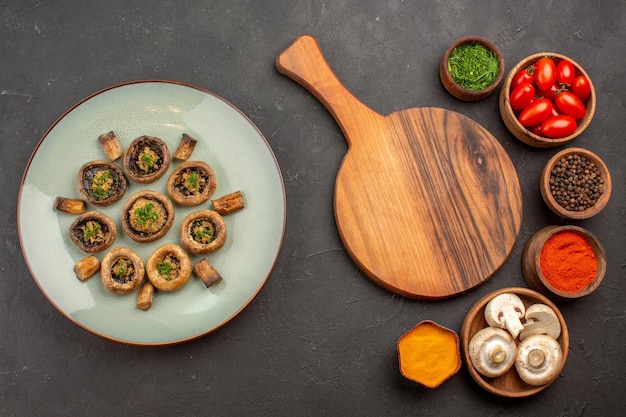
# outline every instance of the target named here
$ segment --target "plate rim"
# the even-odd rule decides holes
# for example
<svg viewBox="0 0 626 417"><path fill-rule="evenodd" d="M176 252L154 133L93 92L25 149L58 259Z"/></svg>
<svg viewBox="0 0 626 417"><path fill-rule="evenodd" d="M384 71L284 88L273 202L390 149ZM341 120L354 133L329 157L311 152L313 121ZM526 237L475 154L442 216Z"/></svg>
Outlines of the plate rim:
<svg viewBox="0 0 626 417"><path fill-rule="evenodd" d="M180 344L198 339L216 331L229 323L251 304L265 286L275 268L281 253L285 238L287 217L287 199L284 178L277 158L268 140L255 123L242 111L228 100L221 96L205 88L187 82L165 79L153 79L147 78L128 81L114 84L91 93L78 101L63 112L44 132L33 149L27 161L20 181L17 200L16 211L17 230L21 254L31 277L48 302L63 316L75 325L91 334L116 343L134 346L166 346ZM109 91L133 85L150 83L173 85L192 89L211 96L221 101L243 117L257 133L269 152L278 174L281 190L283 211L282 218L282 225L276 253L268 271L259 286L249 299L220 324L200 333L185 337L159 342L142 342L126 340L97 331L85 325L63 310L47 293L34 273L24 248L23 239L23 232L21 226L21 217L22 195L26 179L34 159L45 140L58 124L76 109L93 98Z"/></svg>

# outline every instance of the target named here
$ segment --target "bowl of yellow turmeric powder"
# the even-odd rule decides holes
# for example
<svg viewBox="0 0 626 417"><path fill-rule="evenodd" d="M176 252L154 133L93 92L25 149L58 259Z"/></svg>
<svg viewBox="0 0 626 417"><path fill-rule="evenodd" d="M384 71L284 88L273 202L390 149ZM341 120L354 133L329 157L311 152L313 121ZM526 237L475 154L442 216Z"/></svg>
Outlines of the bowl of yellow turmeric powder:
<svg viewBox="0 0 626 417"><path fill-rule="evenodd" d="M400 337L397 344L400 373L406 378L429 388L436 388L459 371L461 366L460 341L457 333L430 320L423 320Z"/></svg>
<svg viewBox="0 0 626 417"><path fill-rule="evenodd" d="M604 249L597 237L587 230L581 227L572 225L556 226L552 225L543 228L536 232L526 243L522 253L522 271L525 279L529 286L553 300L558 301L572 300L586 296L596 290L603 280L606 270L606 257Z"/></svg>

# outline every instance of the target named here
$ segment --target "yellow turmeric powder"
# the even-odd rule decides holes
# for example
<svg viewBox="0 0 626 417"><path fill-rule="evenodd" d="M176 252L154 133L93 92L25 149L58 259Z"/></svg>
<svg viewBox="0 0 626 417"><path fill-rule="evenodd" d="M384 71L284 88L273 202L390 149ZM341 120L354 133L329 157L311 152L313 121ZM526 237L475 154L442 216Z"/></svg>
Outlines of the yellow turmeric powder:
<svg viewBox="0 0 626 417"><path fill-rule="evenodd" d="M457 372L460 367L459 346L458 336L454 332L426 319L401 337L398 342L398 353L401 372L405 377L428 387L435 388Z"/></svg>

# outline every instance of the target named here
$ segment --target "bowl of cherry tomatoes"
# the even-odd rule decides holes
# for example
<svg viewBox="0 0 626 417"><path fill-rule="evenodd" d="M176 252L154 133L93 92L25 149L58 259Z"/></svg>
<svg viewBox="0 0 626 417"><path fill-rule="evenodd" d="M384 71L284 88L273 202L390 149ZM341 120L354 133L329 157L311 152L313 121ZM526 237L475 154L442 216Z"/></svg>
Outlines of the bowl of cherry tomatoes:
<svg viewBox="0 0 626 417"><path fill-rule="evenodd" d="M595 112L596 102L595 89L589 76L583 68L572 59L560 54L548 52L542 52L526 57L510 70L500 90L499 101L500 113L505 124L512 134L526 144L540 148L553 148L570 142L581 134L590 123Z"/></svg>

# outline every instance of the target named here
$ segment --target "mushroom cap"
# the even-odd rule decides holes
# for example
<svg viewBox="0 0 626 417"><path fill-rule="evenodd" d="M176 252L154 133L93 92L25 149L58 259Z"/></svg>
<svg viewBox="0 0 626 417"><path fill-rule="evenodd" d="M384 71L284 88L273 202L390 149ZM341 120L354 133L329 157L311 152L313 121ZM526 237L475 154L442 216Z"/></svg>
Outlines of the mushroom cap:
<svg viewBox="0 0 626 417"><path fill-rule="evenodd" d="M76 218L70 227L69 234L71 241L82 250L88 253L93 253L102 251L110 247L116 239L117 235L117 228L114 220L103 213L96 211L90 211L82 214ZM86 238L86 234L84 228L88 222L96 222L103 235L101 240L93 242Z"/></svg>
<svg viewBox="0 0 626 417"><path fill-rule="evenodd" d="M519 335L519 339L523 340L530 336L542 334L547 335L554 339L558 338L561 332L561 326L558 317L552 308L544 304L537 303L528 307L525 314L526 321Z"/></svg>
<svg viewBox="0 0 626 417"><path fill-rule="evenodd" d="M136 290L142 282L145 274L145 270L142 258L130 248L124 247L115 247L105 255L101 262L101 280L106 289L117 294L127 294ZM134 270L130 280L126 282L120 282L112 275L112 269L118 259L126 259L132 263Z"/></svg>
<svg viewBox="0 0 626 417"><path fill-rule="evenodd" d="M146 275L156 289L169 292L178 290L184 286L189 280L192 270L192 264L189 256L182 247L176 244L165 244L156 249L148 259L145 266ZM178 275L174 278L162 274L159 270L159 262L168 256L175 258L178 263Z"/></svg>
<svg viewBox="0 0 626 417"><path fill-rule="evenodd" d="M563 360L563 353L559 344L556 340L546 335L534 335L528 337L519 344L517 356L515 362L516 369L521 379L530 385L537 386L546 384L552 381L561 371Z"/></svg>
<svg viewBox="0 0 626 417"><path fill-rule="evenodd" d="M144 184L153 183L163 175L168 169L170 165L170 153L167 144L161 138L144 135L133 140L125 152L123 159L123 165L124 171L129 178L138 183ZM146 146L158 155L160 159L158 167L152 171L143 172L137 165L137 160Z"/></svg>
<svg viewBox="0 0 626 417"><path fill-rule="evenodd" d="M170 230L175 218L175 212L174 205L168 197L159 192L151 190L144 190L134 193L124 204L121 213L121 220L122 228L129 237L136 242L141 243L146 243L154 241L164 236ZM153 201L161 206L165 212L165 221L161 228L155 231L148 231L136 230L131 223L130 218L132 206L141 198Z"/></svg>
<svg viewBox="0 0 626 417"><path fill-rule="evenodd" d="M197 254L202 254L214 252L224 246L228 234L226 225L222 215L213 210L204 209L195 211L187 215L183 220L180 227L179 235L181 243L191 252ZM215 231L214 238L205 243L195 240L193 231L194 225L198 221L208 221L214 227Z"/></svg>
<svg viewBox="0 0 626 417"><path fill-rule="evenodd" d="M87 162L80 168L77 178L77 184L80 194L90 203L96 206L108 206L120 200L125 194L128 186L126 178L122 170L115 164L111 162L103 160L96 160ZM114 185L110 188L102 195L98 196L92 188L95 175L106 171L110 174Z"/></svg>
<svg viewBox="0 0 626 417"><path fill-rule="evenodd" d="M515 363L516 353L516 346L515 342L509 333L503 329L492 327L486 327L477 332L471 339L469 343L469 352L471 361L475 369L482 375L488 377L497 377L502 375L508 371Z"/></svg>
<svg viewBox="0 0 626 417"><path fill-rule="evenodd" d="M206 163L202 161L186 161L179 165L170 175L167 182L167 192L174 201L182 205L189 206L194 206L206 202L214 193L217 187L217 178L214 170ZM199 176L205 180L205 184L199 188L197 194L187 194L182 190L178 188L185 172L186 171L196 172Z"/></svg>
<svg viewBox="0 0 626 417"><path fill-rule="evenodd" d="M525 310L525 306L521 299L516 294L510 293L504 293L495 297L486 304L484 315L489 326L507 329L515 340L523 327L520 318L524 316Z"/></svg>

